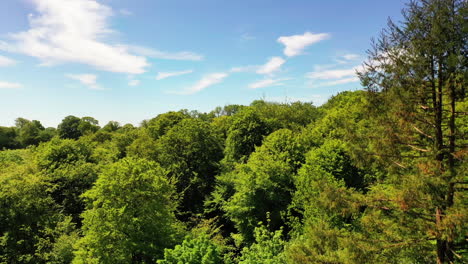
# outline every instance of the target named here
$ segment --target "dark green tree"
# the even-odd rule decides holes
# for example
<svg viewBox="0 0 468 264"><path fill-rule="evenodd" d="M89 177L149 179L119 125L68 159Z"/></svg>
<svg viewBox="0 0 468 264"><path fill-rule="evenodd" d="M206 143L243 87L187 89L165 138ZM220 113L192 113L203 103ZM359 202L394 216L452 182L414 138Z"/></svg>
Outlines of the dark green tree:
<svg viewBox="0 0 468 264"><path fill-rule="evenodd" d="M17 140L17 133L15 128L13 127L0 127L0 150L7 149L13 149L19 147L19 143Z"/></svg>
<svg viewBox="0 0 468 264"><path fill-rule="evenodd" d="M83 135L80 129L79 128L81 121L81 119L77 117L71 115L66 117L62 120L62 121L58 126L57 131L58 129L58 135L63 139L77 139L81 136Z"/></svg>
<svg viewBox="0 0 468 264"><path fill-rule="evenodd" d="M460 250L467 247L466 237L468 218L466 203L466 170L462 167L466 160L466 114L467 57L468 47L467 14L468 2L461 0L410 1L403 13L403 21L397 24L390 21L388 26L369 52L369 59L365 68L360 74L362 82L368 90L375 115L381 123L380 134L374 144L378 145L374 153L394 165L386 182L377 186L368 201L372 201L367 213L376 219L381 215L382 223L386 223L388 246L401 247L426 248L433 244L433 251L419 252L431 256L439 263L450 263L467 257L460 254Z"/></svg>

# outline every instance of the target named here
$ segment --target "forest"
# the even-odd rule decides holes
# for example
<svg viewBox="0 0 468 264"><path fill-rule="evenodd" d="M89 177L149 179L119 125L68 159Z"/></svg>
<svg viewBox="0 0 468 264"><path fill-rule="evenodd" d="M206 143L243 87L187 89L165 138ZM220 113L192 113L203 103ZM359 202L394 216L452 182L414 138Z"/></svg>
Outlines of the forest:
<svg viewBox="0 0 468 264"><path fill-rule="evenodd" d="M257 100L248 105L224 105L206 113L186 110L165 112L136 126L112 121L102 126L94 117L66 116L56 128L43 126L40 121L17 118L13 127L0 127L0 263L157 263L161 264L258 263L375 263L468 263L468 104L466 100L468 36L468 3L463 0L422 0L410 2L403 11L403 22L390 21L377 40L371 41L367 61L357 73L364 89L338 93L321 106L303 102L279 103Z"/></svg>

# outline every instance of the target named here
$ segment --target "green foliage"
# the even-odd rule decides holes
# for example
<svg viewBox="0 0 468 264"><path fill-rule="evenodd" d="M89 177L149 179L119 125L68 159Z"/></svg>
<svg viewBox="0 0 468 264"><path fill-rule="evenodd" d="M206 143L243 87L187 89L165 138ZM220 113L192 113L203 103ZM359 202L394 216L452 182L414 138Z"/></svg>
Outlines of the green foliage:
<svg viewBox="0 0 468 264"><path fill-rule="evenodd" d="M305 221L314 221L318 219L326 219L331 223L342 226L349 222L349 217L358 212L360 204L361 195L349 187L361 186L363 178L363 173L353 165L346 153L342 142L335 140L328 140L319 148L311 150L306 156L306 161L299 171L295 181L295 185L297 190L294 196L294 204L295 208L303 212Z"/></svg>
<svg viewBox="0 0 468 264"><path fill-rule="evenodd" d="M110 166L101 173L93 188L84 194L89 208L83 214L83 236L78 243L73 263L127 263L134 262L153 263L162 256L164 248L172 247L177 241L179 233L179 226L174 214L176 203L174 199L174 187L168 180L165 172L158 164L141 159L125 158Z"/></svg>
<svg viewBox="0 0 468 264"><path fill-rule="evenodd" d="M64 118L57 128L59 137L63 139L77 139L81 136L83 135L79 127L81 123L81 119L77 117L71 115Z"/></svg>
<svg viewBox="0 0 468 264"><path fill-rule="evenodd" d="M164 254L164 259L156 261L159 264L178 264L182 263L187 264L215 264L222 263L219 247L214 243L206 235L202 235L196 238L187 238L181 243L183 244L178 245L173 249L165 249Z"/></svg>
<svg viewBox="0 0 468 264"><path fill-rule="evenodd" d="M48 171L52 171L62 166L67 165L74 165L80 162L92 162L92 146L88 142L82 141L76 141L68 139L61 139L55 138L47 143L42 145L38 148L37 163L40 169L43 169Z"/></svg>
<svg viewBox="0 0 468 264"><path fill-rule="evenodd" d="M91 117L82 117L79 123L78 128L78 129L81 133L83 135L91 134L97 132L100 128L98 124L100 123L95 119Z"/></svg>
<svg viewBox="0 0 468 264"><path fill-rule="evenodd" d="M271 132L266 122L252 109L248 108L242 111L235 116L231 124L226 141L225 156L225 160L227 163L236 162L243 162L247 160L249 155L255 150L255 146L260 146L264 136Z"/></svg>
<svg viewBox="0 0 468 264"><path fill-rule="evenodd" d="M154 118L148 121L147 127L149 134L153 139L157 139L165 134L173 127L183 120L191 117L187 114L181 111L178 112L169 112L161 114Z"/></svg>
<svg viewBox="0 0 468 264"><path fill-rule="evenodd" d="M206 122L194 119L185 119L176 125L157 141L157 160L162 166L168 170L170 176L176 179L177 191L183 195L181 203L181 211L186 212L199 213L203 211L202 206L205 196L212 191L215 177L219 170L219 162L222 158L221 140L213 131L211 126Z"/></svg>
<svg viewBox="0 0 468 264"><path fill-rule="evenodd" d="M115 121L109 121L102 129L102 131L109 132L114 132L120 129L121 127L119 122Z"/></svg>
<svg viewBox="0 0 468 264"><path fill-rule="evenodd" d="M11 157L2 158L3 162L8 161L8 166L0 166L0 263L46 263L41 255L45 249L40 246L42 241L51 239L47 233L47 229L53 229L59 219L58 210L54 203L52 198L48 196L47 190L48 186L43 177L35 168L32 164L29 153L12 153ZM17 154L21 154L22 158L12 158ZM5 157L5 152L1 155Z"/></svg>
<svg viewBox="0 0 468 264"><path fill-rule="evenodd" d="M293 176L303 161L303 150L292 131L285 129L270 134L265 140L264 144L253 153L247 163L238 165L233 173L227 175L232 185L233 193L231 197L226 197L223 207L230 219L234 222L236 227L242 235L243 240L248 243L252 242L254 229L259 222L266 222L269 215L269 226L273 229L279 229L284 223L284 215L291 201L292 194L294 191Z"/></svg>
<svg viewBox="0 0 468 264"><path fill-rule="evenodd" d="M16 139L17 135L16 129L11 127L0 127L0 150L7 149L12 149L16 148L20 145L19 144Z"/></svg>
<svg viewBox="0 0 468 264"><path fill-rule="evenodd" d="M282 230L278 230L274 232L269 232L265 226L261 225L254 230L255 242L251 246L243 248L239 261L239 264L255 264L259 263L272 264L281 264L286 263L283 251L286 243L283 239Z"/></svg>
<svg viewBox="0 0 468 264"><path fill-rule="evenodd" d="M264 119L273 130L285 128L297 131L314 121L319 117L319 113L312 103L295 102L291 103L280 103L268 102L261 100L257 100L251 103L251 107Z"/></svg>

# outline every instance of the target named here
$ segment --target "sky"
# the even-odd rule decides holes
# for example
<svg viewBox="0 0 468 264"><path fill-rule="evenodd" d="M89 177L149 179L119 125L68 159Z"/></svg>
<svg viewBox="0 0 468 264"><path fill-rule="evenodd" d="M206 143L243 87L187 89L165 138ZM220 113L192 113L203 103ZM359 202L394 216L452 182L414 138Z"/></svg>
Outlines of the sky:
<svg viewBox="0 0 468 264"><path fill-rule="evenodd" d="M283 102L304 101L319 105L340 91L362 89L355 73L365 59L371 42L386 25L389 17L396 21L401 20L401 10L407 1L401 0L238 0L232 1L204 0L0 0L0 126L13 126L17 117L40 121L45 126L57 126L66 115L95 117L103 126L110 120L138 125L141 121L165 112L185 109L209 112L217 106L232 104L249 104L254 100L263 99L268 101Z"/></svg>

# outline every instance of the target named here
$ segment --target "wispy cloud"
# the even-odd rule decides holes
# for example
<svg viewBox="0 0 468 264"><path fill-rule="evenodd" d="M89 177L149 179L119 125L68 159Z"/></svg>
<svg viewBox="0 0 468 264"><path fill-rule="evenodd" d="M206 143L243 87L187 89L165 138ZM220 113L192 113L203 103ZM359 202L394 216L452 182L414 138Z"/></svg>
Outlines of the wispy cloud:
<svg viewBox="0 0 468 264"><path fill-rule="evenodd" d="M361 56L357 54L355 54L349 53L351 54L346 54L342 56L341 57L346 60L349 61L357 60L360 59Z"/></svg>
<svg viewBox="0 0 468 264"><path fill-rule="evenodd" d="M248 33L243 33L241 36L241 41L248 41L256 39L256 37Z"/></svg>
<svg viewBox="0 0 468 264"><path fill-rule="evenodd" d="M312 34L314 33L306 32L302 35L283 36L279 37L277 41L285 46L284 54L289 57L296 56L302 54L303 50L307 47L313 44L329 38L330 38L330 34L326 33Z"/></svg>
<svg viewBox="0 0 468 264"><path fill-rule="evenodd" d="M348 68L334 69L330 69L331 65L321 66L319 65L315 67L315 70L306 74L306 77L312 80L313 82L311 86L315 88L340 85L349 83L358 82L359 80L357 73L358 71L362 71L364 67L363 65L358 65ZM333 65L336 67L337 64Z"/></svg>
<svg viewBox="0 0 468 264"><path fill-rule="evenodd" d="M199 61L203 60L205 56L192 52L188 51L176 52L172 52L162 51L146 47L130 45L125 45L127 46L122 46L124 47L130 51L140 55L158 59L173 60Z"/></svg>
<svg viewBox="0 0 468 264"><path fill-rule="evenodd" d="M259 74L271 74L276 71L280 69L281 67L285 62L285 61L283 58L279 57L271 57L267 63L259 67L257 71L255 71Z"/></svg>
<svg viewBox="0 0 468 264"><path fill-rule="evenodd" d="M281 79L267 79L254 82L250 84L249 85L248 87L252 89L265 88L263 87L279 86L284 85L283 81L289 80L288 78L285 78Z"/></svg>
<svg viewBox="0 0 468 264"><path fill-rule="evenodd" d="M128 83L129 86L138 86L140 84L140 80L130 80Z"/></svg>
<svg viewBox="0 0 468 264"><path fill-rule="evenodd" d="M129 16L133 15L133 11L132 13L130 10L123 8L124 9L120 9L119 12L120 14L125 16Z"/></svg>
<svg viewBox="0 0 468 264"><path fill-rule="evenodd" d="M261 67L258 65L250 65L246 66L234 67L230 69L230 72L234 73L245 72L255 72Z"/></svg>
<svg viewBox="0 0 468 264"><path fill-rule="evenodd" d="M4 67L13 65L17 63L15 60L5 57L0 55L0 67Z"/></svg>
<svg viewBox="0 0 468 264"><path fill-rule="evenodd" d="M97 75L91 74L68 74L65 76L71 79L76 80L80 82L84 85L85 85L91 89L99 90L103 89L97 84Z"/></svg>
<svg viewBox="0 0 468 264"><path fill-rule="evenodd" d="M333 81L322 82L320 83L314 84L313 83L312 88L316 88L323 87L333 86L350 83L359 82L359 78L357 77L348 77L350 78L345 78Z"/></svg>
<svg viewBox="0 0 468 264"><path fill-rule="evenodd" d="M39 58L43 65L52 65L67 62L72 62L86 64L102 70L117 72L137 74L143 73L148 63L144 57L132 55L124 48L103 42L103 39L113 32L108 23L108 18L113 14L112 9L93 0L70 0L66 1L58 0L30 0L35 6L37 14L29 16L30 30L9 35L13 41L9 43L3 42L0 46L3 50L20 53Z"/></svg>
<svg viewBox="0 0 468 264"><path fill-rule="evenodd" d="M219 83L223 81L228 75L227 73L213 73L204 76L194 85L183 91L179 92L174 92L172 93L188 95L196 93L211 86Z"/></svg>
<svg viewBox="0 0 468 264"><path fill-rule="evenodd" d="M0 81L0 89L18 89L23 87L23 85L19 83L15 83L9 82Z"/></svg>
<svg viewBox="0 0 468 264"><path fill-rule="evenodd" d="M156 80L160 80L172 77L184 75L189 74L193 72L193 70L185 70L185 71L167 72L159 72L156 77Z"/></svg>
<svg viewBox="0 0 468 264"><path fill-rule="evenodd" d="M310 72L306 74L306 78L307 77L311 79L325 80L336 79L353 76L357 75L356 74L356 67L352 67L354 68L344 69L323 70L322 70Z"/></svg>

